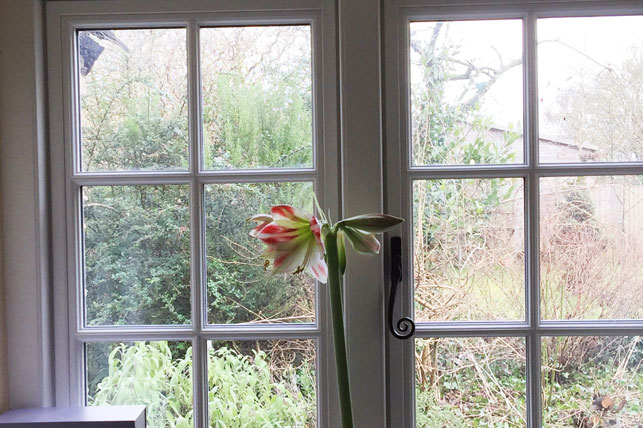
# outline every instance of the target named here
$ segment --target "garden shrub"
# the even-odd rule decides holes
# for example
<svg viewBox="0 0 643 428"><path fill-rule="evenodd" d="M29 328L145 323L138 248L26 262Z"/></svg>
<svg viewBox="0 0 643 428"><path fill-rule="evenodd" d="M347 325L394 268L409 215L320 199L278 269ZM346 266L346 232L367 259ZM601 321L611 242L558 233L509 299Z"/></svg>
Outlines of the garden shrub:
<svg viewBox="0 0 643 428"><path fill-rule="evenodd" d="M313 368L306 364L296 368L276 368L264 351L255 351L249 356L227 347L216 348L208 348L208 397L210 426L216 428L305 428L315 426L316 411L315 377ZM93 405L126 405L139 404L147 406L147 419L149 428L185 428L193 426L192 388L192 349L188 348L184 355L175 356L166 341L115 345L108 357L108 374L97 383L95 395L89 397L88 404Z"/></svg>

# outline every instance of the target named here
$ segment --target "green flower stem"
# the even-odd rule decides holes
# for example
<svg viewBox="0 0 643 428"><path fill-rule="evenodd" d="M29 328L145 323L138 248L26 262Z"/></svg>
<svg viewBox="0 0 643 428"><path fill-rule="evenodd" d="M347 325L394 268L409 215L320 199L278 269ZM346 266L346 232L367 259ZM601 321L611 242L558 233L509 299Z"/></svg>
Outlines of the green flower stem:
<svg viewBox="0 0 643 428"><path fill-rule="evenodd" d="M347 357L344 330L344 324L342 306L340 269L339 264L337 241L337 231L333 228L325 237L326 260L328 269L328 284L330 291L330 301L336 364L342 425L342 428L353 428L353 423Z"/></svg>

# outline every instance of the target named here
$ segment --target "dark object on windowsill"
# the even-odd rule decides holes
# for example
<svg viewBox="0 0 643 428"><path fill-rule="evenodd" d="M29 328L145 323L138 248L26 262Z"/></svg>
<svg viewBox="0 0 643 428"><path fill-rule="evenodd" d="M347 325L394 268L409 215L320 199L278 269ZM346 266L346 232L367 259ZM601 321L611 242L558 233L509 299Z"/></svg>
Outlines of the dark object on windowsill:
<svg viewBox="0 0 643 428"><path fill-rule="evenodd" d="M0 427L24 428L146 428L145 415L145 406L91 406L88 407L29 408L12 410L0 415Z"/></svg>

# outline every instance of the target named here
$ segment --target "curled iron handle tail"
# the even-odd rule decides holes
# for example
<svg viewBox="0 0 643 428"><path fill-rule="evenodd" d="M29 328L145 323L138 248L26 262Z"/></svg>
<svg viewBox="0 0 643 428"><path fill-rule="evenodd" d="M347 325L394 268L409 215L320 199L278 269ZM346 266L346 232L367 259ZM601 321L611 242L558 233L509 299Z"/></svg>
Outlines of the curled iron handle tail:
<svg viewBox="0 0 643 428"><path fill-rule="evenodd" d="M390 275L391 277L391 285L388 304L388 324L391 334L398 339L403 340L411 338L415 331L415 323L411 318L407 317L401 318L394 324L393 317L398 286L402 280L402 258L401 237L392 237L390 241L391 267Z"/></svg>

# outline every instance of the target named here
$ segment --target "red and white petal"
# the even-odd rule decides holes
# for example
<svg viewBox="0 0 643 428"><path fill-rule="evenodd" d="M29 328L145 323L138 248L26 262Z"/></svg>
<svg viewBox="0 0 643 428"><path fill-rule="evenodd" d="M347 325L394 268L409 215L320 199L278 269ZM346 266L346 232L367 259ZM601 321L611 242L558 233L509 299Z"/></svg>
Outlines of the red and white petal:
<svg viewBox="0 0 643 428"><path fill-rule="evenodd" d="M306 254L307 247L305 243L302 245L298 245L292 248L291 251L283 252L277 252L273 261L273 274L288 273L294 272L302 263Z"/></svg>
<svg viewBox="0 0 643 428"><path fill-rule="evenodd" d="M273 222L266 225L256 232L255 236L267 245L274 245L285 242L291 241L301 235L300 231L293 229L283 227L278 225Z"/></svg>
<svg viewBox="0 0 643 428"><path fill-rule="evenodd" d="M312 257L308 266L308 270L316 279L322 283L326 283L328 276L328 271L326 263L323 257L323 251L317 246L318 250L314 252L314 256Z"/></svg>
<svg viewBox="0 0 643 428"><path fill-rule="evenodd" d="M289 241L282 242L272 245L268 245L265 252L271 252L280 253L287 252L291 251L294 247L301 245L306 245L306 242L308 242L308 237L304 236L299 236Z"/></svg>
<svg viewBox="0 0 643 428"><path fill-rule="evenodd" d="M249 232L250 236L255 237L257 236L258 232L262 230L265 226L272 222L272 218L270 215L264 214L258 214L248 219L248 221L254 221L260 223L259 225L258 225Z"/></svg>
<svg viewBox="0 0 643 428"><path fill-rule="evenodd" d="M269 222L266 222L262 223L253 228L249 233L249 235L253 237L257 237L259 233L263 228L269 224L271 223Z"/></svg>
<svg viewBox="0 0 643 428"><path fill-rule="evenodd" d="M259 215L252 216L252 217L247 220L249 221L253 221L261 223L267 222L271 222L272 221L272 217L270 215L266 214L257 214Z"/></svg>
<svg viewBox="0 0 643 428"><path fill-rule="evenodd" d="M277 224L281 226L295 229L309 226L309 220L311 216L289 205L278 205L271 208L272 220Z"/></svg>
<svg viewBox="0 0 643 428"><path fill-rule="evenodd" d="M276 205L271 208L271 214L280 216L290 220L296 221L300 221L303 219L297 209L289 205Z"/></svg>
<svg viewBox="0 0 643 428"><path fill-rule="evenodd" d="M323 247L323 243L321 237L321 225L318 221L314 215L310 220L309 225L311 231L315 237L318 244Z"/></svg>

